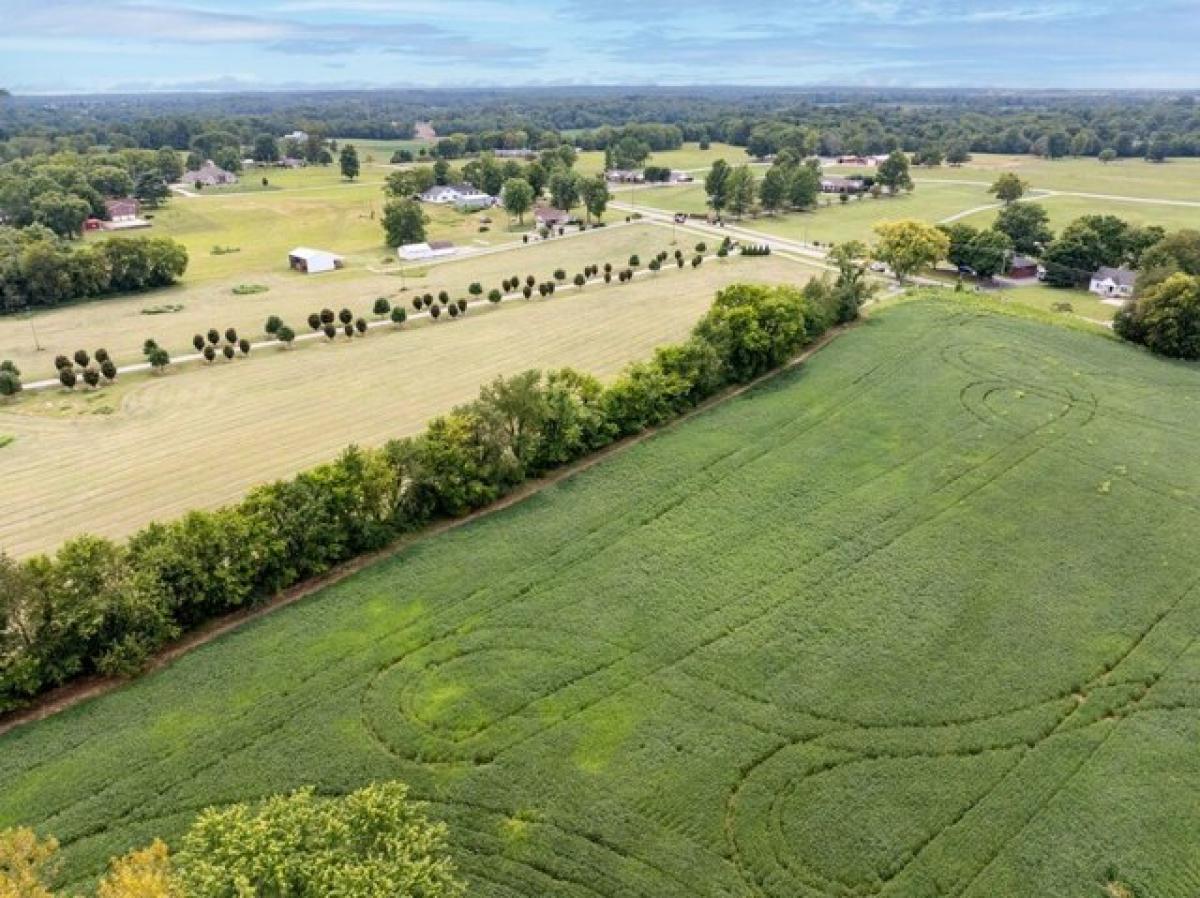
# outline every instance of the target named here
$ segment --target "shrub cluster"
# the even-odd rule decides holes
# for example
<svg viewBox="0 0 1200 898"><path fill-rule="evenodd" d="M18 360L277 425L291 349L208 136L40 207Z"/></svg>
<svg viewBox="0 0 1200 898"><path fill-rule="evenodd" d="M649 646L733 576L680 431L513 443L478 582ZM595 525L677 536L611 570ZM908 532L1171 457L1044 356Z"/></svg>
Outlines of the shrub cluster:
<svg viewBox="0 0 1200 898"><path fill-rule="evenodd" d="M346 560L377 549L435 519L461 516L491 503L525 480L681 414L728 385L745 382L777 367L839 319L836 291L825 281L814 281L801 290L791 286L734 285L722 290L687 342L658 349L650 360L630 366L610 387L570 368L544 373L532 370L485 386L476 400L431 421L423 434L390 442L378 449L347 448L338 459L287 479L258 487L238 504L213 511L195 511L174 522L151 524L122 545L89 535L66 542L53 557L41 556L17 563L0 556L0 711L13 709L43 691L83 674L133 674L165 643L220 614L261 601Z"/></svg>
<svg viewBox="0 0 1200 898"><path fill-rule="evenodd" d="M47 307L73 300L163 287L175 283L187 269L188 257L187 250L173 239L161 237L129 237L113 238L78 247L55 237L47 230L35 227L18 229L0 227L0 311L14 311L30 307Z"/></svg>

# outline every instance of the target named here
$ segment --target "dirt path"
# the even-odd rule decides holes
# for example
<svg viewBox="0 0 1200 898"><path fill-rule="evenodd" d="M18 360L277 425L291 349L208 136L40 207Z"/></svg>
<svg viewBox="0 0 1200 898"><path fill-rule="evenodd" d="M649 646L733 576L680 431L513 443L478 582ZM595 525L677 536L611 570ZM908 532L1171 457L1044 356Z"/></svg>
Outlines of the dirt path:
<svg viewBox="0 0 1200 898"><path fill-rule="evenodd" d="M432 524L419 533L401 538L382 550L347 561L323 575L290 588L261 605L225 615L193 631L155 656L141 676L166 668L183 655L243 626L314 594L327 587L341 582L370 565L396 555L413 544L437 536L508 508L602 462L608 458L678 426L720 404L742 395L759 385L803 363L841 334L855 326L857 322L832 329L782 367L743 385L723 391L675 420L620 441L544 477L527 481L503 498L462 518ZM129 678L95 676L62 686L43 695L26 708L0 717L0 737L25 724L41 720L94 698L116 690L132 682Z"/></svg>

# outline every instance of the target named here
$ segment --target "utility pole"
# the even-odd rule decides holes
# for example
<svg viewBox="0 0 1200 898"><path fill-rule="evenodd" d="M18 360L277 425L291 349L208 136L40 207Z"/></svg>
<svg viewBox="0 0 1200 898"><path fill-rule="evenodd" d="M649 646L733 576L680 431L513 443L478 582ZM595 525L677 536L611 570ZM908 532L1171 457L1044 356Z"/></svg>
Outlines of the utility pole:
<svg viewBox="0 0 1200 898"><path fill-rule="evenodd" d="M39 339L34 322L34 314L31 310L27 314L35 344L35 348L37 352L44 351Z"/></svg>

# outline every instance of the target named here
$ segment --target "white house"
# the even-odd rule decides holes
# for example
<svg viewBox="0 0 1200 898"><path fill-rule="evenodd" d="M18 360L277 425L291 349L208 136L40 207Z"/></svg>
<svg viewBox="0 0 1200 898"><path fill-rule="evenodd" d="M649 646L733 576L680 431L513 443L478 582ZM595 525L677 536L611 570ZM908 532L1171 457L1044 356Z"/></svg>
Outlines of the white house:
<svg viewBox="0 0 1200 898"><path fill-rule="evenodd" d="M299 272L311 274L332 271L343 267L344 261L342 257L327 251L298 246L289 253L289 264L292 269Z"/></svg>
<svg viewBox="0 0 1200 898"><path fill-rule="evenodd" d="M221 168L210 160L204 163L197 171L185 173L180 182L197 188L219 186L238 183L238 177L234 174Z"/></svg>
<svg viewBox="0 0 1200 898"><path fill-rule="evenodd" d="M1089 287L1090 292L1105 298L1117 298L1121 299L1130 298L1133 294L1137 276L1136 272L1125 268L1100 267L1091 277Z"/></svg>
<svg viewBox="0 0 1200 898"><path fill-rule="evenodd" d="M400 246L397 251L399 258L408 261L425 260L453 255L458 251L453 243L448 241L431 241L404 245Z"/></svg>
<svg viewBox="0 0 1200 898"><path fill-rule="evenodd" d="M461 209L468 209L489 208L496 204L496 199L490 195L481 191L469 184L437 185L429 188L420 195L421 202L443 205L452 204Z"/></svg>

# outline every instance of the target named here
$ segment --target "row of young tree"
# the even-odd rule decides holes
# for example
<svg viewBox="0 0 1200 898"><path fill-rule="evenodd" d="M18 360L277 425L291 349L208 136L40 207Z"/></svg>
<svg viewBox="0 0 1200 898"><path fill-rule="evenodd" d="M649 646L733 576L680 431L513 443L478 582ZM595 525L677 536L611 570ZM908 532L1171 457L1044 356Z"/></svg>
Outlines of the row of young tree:
<svg viewBox="0 0 1200 898"><path fill-rule="evenodd" d="M188 253L183 245L167 237L116 237L76 247L40 225L24 228L0 227L0 313L53 306L79 299L100 297L168 286L177 282L187 269Z"/></svg>
<svg viewBox="0 0 1200 898"><path fill-rule="evenodd" d="M249 803L235 803L200 811L173 850L160 839L112 860L96 887L97 898L229 898L233 896L286 895L290 898L371 898L419 895L423 898L461 898L466 890L450 857L447 825L429 820L427 804L410 799L406 785L395 781L370 784L343 796L318 795L311 787ZM24 827L0 830L0 896L7 898L66 898L70 893L56 893L52 886L59 856L59 841Z"/></svg>
<svg viewBox="0 0 1200 898"><path fill-rule="evenodd" d="M485 385L477 400L432 420L421 435L393 441L378 449L348 448L338 459L289 479L258 487L236 505L147 526L123 545L90 535L71 539L54 554L17 562L0 557L0 712L16 708L48 689L87 674L135 674L161 646L218 615L262 601L284 589L438 519L460 516L497 500L525 480L680 415L728 385L746 382L779 366L833 325L852 319L869 292L861 264L848 259L837 281L814 280L803 288L741 284L723 289L685 343L659 348L651 360L632 365L609 387L576 370L530 371ZM148 343L147 356L161 349Z"/></svg>

